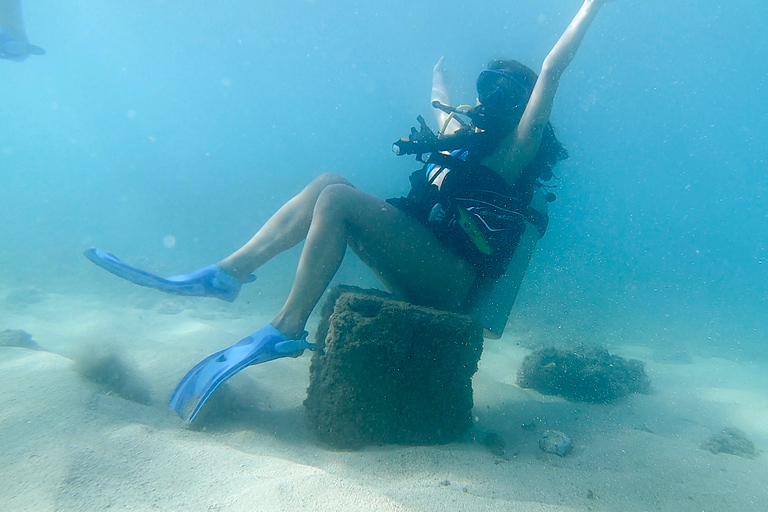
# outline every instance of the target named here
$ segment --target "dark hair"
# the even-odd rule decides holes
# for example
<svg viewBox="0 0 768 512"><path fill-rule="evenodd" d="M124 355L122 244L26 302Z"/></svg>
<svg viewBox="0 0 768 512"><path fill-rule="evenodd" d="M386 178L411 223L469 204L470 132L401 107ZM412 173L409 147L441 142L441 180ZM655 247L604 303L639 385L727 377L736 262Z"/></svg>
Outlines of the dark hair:
<svg viewBox="0 0 768 512"><path fill-rule="evenodd" d="M533 160L524 173L528 175L528 179L533 181L540 179L547 181L552 178L552 168L560 161L568 158L568 153L562 143L557 139L552 123L548 121L543 133L539 149ZM488 63L488 69L502 71L514 75L517 80L528 88L530 94L535 86L538 79L537 73L518 61L509 59L494 59Z"/></svg>

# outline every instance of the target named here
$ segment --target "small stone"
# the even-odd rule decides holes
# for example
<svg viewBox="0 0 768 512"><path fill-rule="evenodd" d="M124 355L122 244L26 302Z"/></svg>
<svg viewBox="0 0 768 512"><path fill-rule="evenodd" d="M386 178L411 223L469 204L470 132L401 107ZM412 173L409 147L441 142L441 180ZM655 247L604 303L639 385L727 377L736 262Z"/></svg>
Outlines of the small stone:
<svg viewBox="0 0 768 512"><path fill-rule="evenodd" d="M545 452L555 454L561 457L563 457L569 453L573 448L573 444L571 440L567 435L560 431L552 430L547 430L543 435L539 441L539 448Z"/></svg>

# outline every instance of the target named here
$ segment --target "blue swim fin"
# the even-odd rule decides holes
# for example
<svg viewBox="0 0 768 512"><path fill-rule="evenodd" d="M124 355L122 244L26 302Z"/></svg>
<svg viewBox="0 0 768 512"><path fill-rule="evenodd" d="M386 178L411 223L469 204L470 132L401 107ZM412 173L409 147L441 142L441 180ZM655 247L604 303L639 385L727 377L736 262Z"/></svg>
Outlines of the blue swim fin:
<svg viewBox="0 0 768 512"><path fill-rule="evenodd" d="M191 422L200 411L204 404L221 383L248 366L265 362L284 357L299 357L305 349L315 350L315 345L303 339L290 340L271 324L266 326L228 348L210 355L190 370L178 385L170 400L169 407L187 422Z"/></svg>
<svg viewBox="0 0 768 512"><path fill-rule="evenodd" d="M175 295L212 297L231 302L235 300L241 288L241 283L231 276L227 274L217 265L210 265L201 269L185 274L164 278L132 266L122 261L113 255L97 248L92 248L85 251L84 255L95 264L113 274L138 285L156 289ZM246 282L251 282L255 280L255 276L251 276Z"/></svg>

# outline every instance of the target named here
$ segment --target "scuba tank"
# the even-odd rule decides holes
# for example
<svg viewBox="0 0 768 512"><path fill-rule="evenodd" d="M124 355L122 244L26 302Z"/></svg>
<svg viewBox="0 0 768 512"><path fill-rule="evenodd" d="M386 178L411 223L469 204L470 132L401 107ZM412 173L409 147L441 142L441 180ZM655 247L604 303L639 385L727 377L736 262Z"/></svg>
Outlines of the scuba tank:
<svg viewBox="0 0 768 512"><path fill-rule="evenodd" d="M479 320L484 329L484 337L492 339L497 339L501 337L504 331L520 288L531 257L541 233L530 221L525 220L525 229L505 273L497 279L480 284L476 292L476 299L470 314ZM534 193L530 208L543 215L547 214L548 207L546 193L540 186Z"/></svg>

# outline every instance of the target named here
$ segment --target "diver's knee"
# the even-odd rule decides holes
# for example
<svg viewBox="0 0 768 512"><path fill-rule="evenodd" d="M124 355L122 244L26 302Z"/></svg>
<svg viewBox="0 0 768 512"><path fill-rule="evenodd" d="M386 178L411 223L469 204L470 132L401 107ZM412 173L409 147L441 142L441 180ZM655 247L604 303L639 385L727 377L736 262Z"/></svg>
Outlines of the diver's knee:
<svg viewBox="0 0 768 512"><path fill-rule="evenodd" d="M316 178L313 183L323 188L334 185L340 185L353 186L347 179L340 175L332 173L324 173Z"/></svg>
<svg viewBox="0 0 768 512"><path fill-rule="evenodd" d="M323 188L318 197L315 207L315 213L325 214L335 212L344 212L352 202L353 195L357 190L350 185L345 183L334 183L328 185Z"/></svg>

